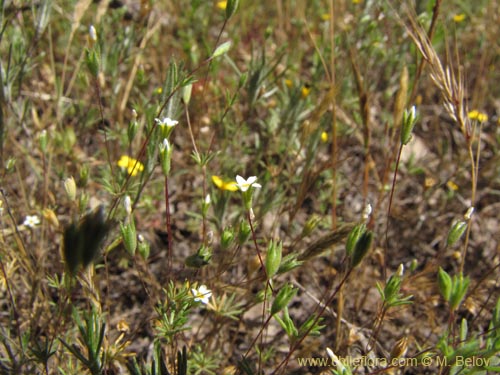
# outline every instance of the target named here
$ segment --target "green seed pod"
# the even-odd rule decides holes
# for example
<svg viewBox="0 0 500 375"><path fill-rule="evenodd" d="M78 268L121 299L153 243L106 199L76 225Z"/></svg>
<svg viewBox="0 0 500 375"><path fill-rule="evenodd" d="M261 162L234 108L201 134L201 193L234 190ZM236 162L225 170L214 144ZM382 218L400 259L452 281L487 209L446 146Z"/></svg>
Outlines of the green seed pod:
<svg viewBox="0 0 500 375"><path fill-rule="evenodd" d="M351 260L351 267L353 268L359 265L371 247L373 239L373 233L370 231L365 231L358 240L354 249Z"/></svg>
<svg viewBox="0 0 500 375"><path fill-rule="evenodd" d="M287 284L282 288L280 289L273 302L271 309L271 315L274 315L285 308L291 300L296 294L298 290L297 288L293 288L293 285Z"/></svg>
<svg viewBox="0 0 500 375"><path fill-rule="evenodd" d="M44 154L47 150L47 143L48 141L47 132L44 128L42 131L39 136L39 142L41 150Z"/></svg>
<svg viewBox="0 0 500 375"><path fill-rule="evenodd" d="M412 134L413 129L416 123L416 118L417 120L415 106L414 106L409 110L405 110L404 114L403 115L403 122L401 132L401 142L404 146L405 145L410 141Z"/></svg>
<svg viewBox="0 0 500 375"><path fill-rule="evenodd" d="M210 261L212 256L212 252L210 248L204 245L202 245L197 252L197 253L190 256L186 258L185 263L188 267L196 268L200 268L206 265L208 265Z"/></svg>
<svg viewBox="0 0 500 375"><path fill-rule="evenodd" d="M85 60L87 67L94 78L97 78L99 73L99 60L97 52L94 50L88 50L87 48L85 55Z"/></svg>
<svg viewBox="0 0 500 375"><path fill-rule="evenodd" d="M135 226L133 220L131 220L130 223L124 225L120 223L120 229L124 246L127 252L133 257L137 248L137 238Z"/></svg>
<svg viewBox="0 0 500 375"><path fill-rule="evenodd" d="M239 4L239 0L228 0L226 4L226 12L225 17L226 15L226 20L228 20L233 16L237 9Z"/></svg>
<svg viewBox="0 0 500 375"><path fill-rule="evenodd" d="M355 247L356 243L357 243L361 236L366 230L366 225L364 224L357 224L351 231L348 236L346 243L346 255L351 256Z"/></svg>
<svg viewBox="0 0 500 375"><path fill-rule="evenodd" d="M192 84L189 84L183 87L183 93L182 98L184 103L187 105L189 104L191 98L192 88Z"/></svg>
<svg viewBox="0 0 500 375"><path fill-rule="evenodd" d="M150 254L150 247L149 243L145 241L144 237L142 235L138 235L138 245L137 249L141 257L145 260L147 260Z"/></svg>
<svg viewBox="0 0 500 375"><path fill-rule="evenodd" d="M443 297L447 302L450 300L452 288L452 280L448 273L447 273L440 267L438 271L438 283L440 292Z"/></svg>
<svg viewBox="0 0 500 375"><path fill-rule="evenodd" d="M224 228L224 229L221 236L221 246L222 250L227 250L231 245L234 239L234 232L232 228Z"/></svg>
<svg viewBox="0 0 500 375"><path fill-rule="evenodd" d="M245 221L241 221L238 234L238 241L239 245L243 245L247 240L250 235L251 231L251 228L249 224Z"/></svg>
<svg viewBox="0 0 500 375"><path fill-rule="evenodd" d="M75 181L73 177L68 177L70 178L65 179L63 185L64 183L64 188L67 196L70 201L74 201L76 198L77 190Z"/></svg>
<svg viewBox="0 0 500 375"><path fill-rule="evenodd" d="M267 276L270 279L276 274L280 266L282 258L282 242L275 243L271 240L269 244L265 264Z"/></svg>

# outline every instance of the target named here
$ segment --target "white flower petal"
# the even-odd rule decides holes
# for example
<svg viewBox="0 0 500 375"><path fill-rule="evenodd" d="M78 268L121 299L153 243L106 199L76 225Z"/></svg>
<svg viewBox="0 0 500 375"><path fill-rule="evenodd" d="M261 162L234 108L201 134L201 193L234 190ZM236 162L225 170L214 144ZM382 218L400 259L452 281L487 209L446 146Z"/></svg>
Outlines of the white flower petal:
<svg viewBox="0 0 500 375"><path fill-rule="evenodd" d="M242 185L246 183L246 180L242 177L239 175L236 176L236 181L238 185Z"/></svg>
<svg viewBox="0 0 500 375"><path fill-rule="evenodd" d="M257 178L256 176L252 176L248 178L246 182L250 185L254 184L256 182Z"/></svg>

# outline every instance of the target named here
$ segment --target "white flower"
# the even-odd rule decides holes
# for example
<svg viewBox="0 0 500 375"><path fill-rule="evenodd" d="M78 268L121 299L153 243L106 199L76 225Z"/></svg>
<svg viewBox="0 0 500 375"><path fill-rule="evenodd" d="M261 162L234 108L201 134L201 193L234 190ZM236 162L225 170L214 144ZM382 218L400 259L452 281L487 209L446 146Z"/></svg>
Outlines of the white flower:
<svg viewBox="0 0 500 375"><path fill-rule="evenodd" d="M371 204L368 203L365 207L362 214L362 219L365 221L367 221L369 218L372 212L372 208Z"/></svg>
<svg viewBox="0 0 500 375"><path fill-rule="evenodd" d="M397 270L396 275L400 277L402 277L404 274L404 267L403 263L401 263Z"/></svg>
<svg viewBox="0 0 500 375"><path fill-rule="evenodd" d="M205 305L209 303L209 299L212 295L212 294L211 290L206 287L205 285L201 285L196 289L191 289L191 293L193 294L195 303L196 302L200 302Z"/></svg>
<svg viewBox="0 0 500 375"><path fill-rule="evenodd" d="M208 205L211 203L211 198L209 194L207 194L205 198L205 204Z"/></svg>
<svg viewBox="0 0 500 375"><path fill-rule="evenodd" d="M245 192L251 187L257 188L261 188L262 187L260 184L256 183L257 178L256 176L252 176L247 179L245 179L237 174L236 179L236 184L239 189L243 192Z"/></svg>
<svg viewBox="0 0 500 375"><path fill-rule="evenodd" d="M170 152L171 146L167 138L164 138L162 143L159 144L159 148L161 152L163 152L167 151L168 154L169 150Z"/></svg>
<svg viewBox="0 0 500 375"><path fill-rule="evenodd" d="M171 128L177 125L178 123L178 121L177 120L173 120L168 117L166 117L162 119L156 118L155 120L159 126L163 127L167 126L165 127Z"/></svg>
<svg viewBox="0 0 500 375"><path fill-rule="evenodd" d="M474 212L474 207L472 206L470 206L467 211L464 215L464 219L466 220L470 220L472 216L472 215Z"/></svg>
<svg viewBox="0 0 500 375"><path fill-rule="evenodd" d="M40 224L40 219L35 215L27 215L23 223L26 227L33 228Z"/></svg>
<svg viewBox="0 0 500 375"><path fill-rule="evenodd" d="M128 215L130 215L132 212L132 205L130 196L126 195L124 199L124 207L127 214Z"/></svg>
<svg viewBox="0 0 500 375"><path fill-rule="evenodd" d="M89 28L89 37L90 39L94 44L97 40L97 33L95 27L92 25L90 25Z"/></svg>

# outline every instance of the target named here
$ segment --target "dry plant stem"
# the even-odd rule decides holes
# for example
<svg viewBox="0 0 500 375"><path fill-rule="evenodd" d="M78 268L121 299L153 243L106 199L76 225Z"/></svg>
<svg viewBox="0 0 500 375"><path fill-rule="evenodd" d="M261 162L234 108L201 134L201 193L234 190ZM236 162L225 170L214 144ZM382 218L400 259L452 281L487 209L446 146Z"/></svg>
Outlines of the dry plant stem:
<svg viewBox="0 0 500 375"><path fill-rule="evenodd" d="M334 92L331 97L332 115L331 132L332 130L332 148L331 152L332 170L332 198L331 228L334 232L337 228L337 174L338 152L337 127L336 118L336 96ZM334 1L330 0L329 4L330 22L329 34L331 54L330 57L330 87L335 88L336 83L335 66L335 14ZM335 347L337 349L339 348L343 339L341 332L341 328L344 302L342 287L341 285L339 288L339 298L337 308L336 328L337 332Z"/></svg>
<svg viewBox="0 0 500 375"><path fill-rule="evenodd" d="M259 331L253 340L250 344L244 356L244 358L246 358L259 338L261 338L264 330L266 328L273 316L274 315L269 315L267 319L264 321L263 322ZM261 357L259 354L259 364L261 361ZM265 304L264 307L265 309Z"/></svg>
<svg viewBox="0 0 500 375"><path fill-rule="evenodd" d="M3 279L4 279L12 310L11 309L11 314L10 319L14 324L16 329L20 347L22 347L22 336L19 323L19 315L16 304L15 300L5 268L3 261L0 255L0 266L2 271ZM5 200L5 196L3 190L4 189L0 189L4 202Z"/></svg>
<svg viewBox="0 0 500 375"><path fill-rule="evenodd" d="M166 211L165 216L166 214L166 225L168 241L167 265L167 272L169 276L172 266L173 248L171 222L171 217L169 201L168 180L168 176L165 176L165 201Z"/></svg>
<svg viewBox="0 0 500 375"><path fill-rule="evenodd" d="M36 260L32 254L28 253L20 232L16 223L16 219L14 217L10 208L10 204L2 187L0 189L8 216L14 226L15 240L20 250L18 254L20 263L24 265L28 272L30 277L33 278L35 277L35 273L32 265L36 264Z"/></svg>
<svg viewBox="0 0 500 375"><path fill-rule="evenodd" d="M331 154L332 160L332 201L332 211L331 215L332 225L331 223L332 230L336 230L337 220L337 174L336 172L337 168L338 150L337 135L336 112L336 101L335 94L331 96L332 112L332 122L331 126L332 134L332 150ZM334 88L336 83L335 74L335 22L334 1L330 0L329 4L330 22L329 34L331 54L330 59L330 86Z"/></svg>
<svg viewBox="0 0 500 375"><path fill-rule="evenodd" d="M285 358L271 374L272 375L277 374L279 369L284 366L288 363L292 355L299 347L303 341L309 334L316 325L329 305L331 304L337 294L347 281L354 268L350 267L347 271L337 287L333 291L330 296L322 306L315 318L309 329L305 332L301 338L299 338L291 348L289 352ZM315 308L314 315L320 305L319 303Z"/></svg>
<svg viewBox="0 0 500 375"><path fill-rule="evenodd" d="M366 348L367 352L371 352L373 350L374 346L374 345L377 341L378 334L380 333L381 327L387 311L387 306L386 308L385 303L382 307L381 313L376 315L378 316L377 317L375 321L374 327L372 330L372 334L371 334Z"/></svg>
<svg viewBox="0 0 500 375"><path fill-rule="evenodd" d="M468 148L468 154L470 159L471 165L471 207L474 207L475 205L477 186L477 179L479 168L479 164L481 148L481 140L480 136L482 131L483 123L481 122L478 133L477 138L477 142L476 159L474 159L472 148L472 139L469 143ZM465 259L469 241L471 228L471 217L468 221L464 243L461 255L460 272L463 273ZM475 132L475 125L472 132L473 135Z"/></svg>
<svg viewBox="0 0 500 375"><path fill-rule="evenodd" d="M426 62L425 58L422 58L417 69L413 83L413 88L410 97L410 103L414 102L416 95L418 87L418 83L422 73L424 67ZM438 17L441 3L442 0L436 0L433 10L432 20L427 33L429 40L432 40L437 22Z"/></svg>

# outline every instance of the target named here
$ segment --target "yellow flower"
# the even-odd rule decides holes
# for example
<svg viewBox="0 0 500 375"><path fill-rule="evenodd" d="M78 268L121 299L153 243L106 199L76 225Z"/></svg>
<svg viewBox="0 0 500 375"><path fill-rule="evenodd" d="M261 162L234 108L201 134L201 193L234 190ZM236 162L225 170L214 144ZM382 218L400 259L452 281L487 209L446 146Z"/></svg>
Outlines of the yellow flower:
<svg viewBox="0 0 500 375"><path fill-rule="evenodd" d="M352 0L352 3L355 4L360 4L361 2L361 0Z"/></svg>
<svg viewBox="0 0 500 375"><path fill-rule="evenodd" d="M288 88L292 88L293 84L292 80L290 79L285 79L285 84Z"/></svg>
<svg viewBox="0 0 500 375"><path fill-rule="evenodd" d="M322 142L326 143L328 140L328 133L326 132L322 132L321 134L321 138Z"/></svg>
<svg viewBox="0 0 500 375"><path fill-rule="evenodd" d="M468 113L468 115L469 119L474 120L476 120L480 122L484 122L488 121L488 115L482 112L475 110L473 110Z"/></svg>
<svg viewBox="0 0 500 375"><path fill-rule="evenodd" d="M309 84L305 84L301 89L301 95L303 99L307 98L307 97L309 94L311 89Z"/></svg>
<svg viewBox="0 0 500 375"><path fill-rule="evenodd" d="M324 21L328 21L330 18L330 14L328 13L325 13L321 14L321 19Z"/></svg>
<svg viewBox="0 0 500 375"><path fill-rule="evenodd" d="M224 10L225 10L227 5L227 1L218 1L217 4L216 4L219 9Z"/></svg>
<svg viewBox="0 0 500 375"><path fill-rule="evenodd" d="M119 167L124 169L126 168L129 175L134 176L143 171L144 170L144 166L141 162L129 157L123 154L117 164Z"/></svg>
<svg viewBox="0 0 500 375"><path fill-rule="evenodd" d="M453 191L457 191L459 188L457 184L450 180L446 182L446 184L449 189Z"/></svg>
<svg viewBox="0 0 500 375"><path fill-rule="evenodd" d="M212 177L212 181L218 188L222 190L233 191L237 191L238 187L235 181L229 181L227 182L222 180L219 176L213 175Z"/></svg>
<svg viewBox="0 0 500 375"><path fill-rule="evenodd" d="M466 16L464 13L459 13L461 14L455 14L453 17L453 21L457 23L459 23L465 20Z"/></svg>

